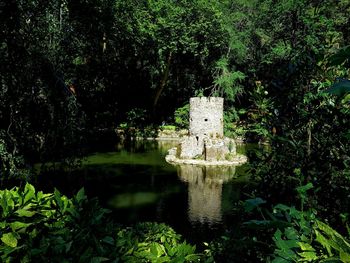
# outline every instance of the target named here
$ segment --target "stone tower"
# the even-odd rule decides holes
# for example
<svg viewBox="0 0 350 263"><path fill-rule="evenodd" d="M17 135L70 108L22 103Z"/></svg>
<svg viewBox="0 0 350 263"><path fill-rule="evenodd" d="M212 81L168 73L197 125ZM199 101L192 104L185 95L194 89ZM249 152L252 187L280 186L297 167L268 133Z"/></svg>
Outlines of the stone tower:
<svg viewBox="0 0 350 263"><path fill-rule="evenodd" d="M207 136L210 138L223 138L223 105L224 99L217 97L194 97L190 99L190 121L189 130L190 136L197 136L201 139L203 136Z"/></svg>
<svg viewBox="0 0 350 263"><path fill-rule="evenodd" d="M206 165L228 165L240 163L246 161L246 158L237 155L236 150L236 145L234 139L224 137L223 130L223 98L213 97L195 97L190 99L190 119L189 136L185 136L179 143L177 147L171 149L166 157L167 162L174 163L188 163L193 164L198 163Z"/></svg>

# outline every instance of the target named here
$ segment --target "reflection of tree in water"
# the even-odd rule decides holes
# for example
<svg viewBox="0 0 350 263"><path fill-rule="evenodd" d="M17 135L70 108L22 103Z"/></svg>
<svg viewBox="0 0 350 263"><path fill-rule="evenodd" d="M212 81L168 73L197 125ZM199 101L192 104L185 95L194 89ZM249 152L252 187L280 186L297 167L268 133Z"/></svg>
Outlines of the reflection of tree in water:
<svg viewBox="0 0 350 263"><path fill-rule="evenodd" d="M161 141L143 140L139 140L133 139L135 140L122 140L118 142L115 146L116 150L119 151L125 150L128 152L134 152L139 153L148 152L152 150L158 150L163 153L166 154L169 149L174 147L176 146L178 142L176 141L168 140L170 141Z"/></svg>
<svg viewBox="0 0 350 263"><path fill-rule="evenodd" d="M222 218L221 204L222 200L222 185L235 176L235 167L208 167L189 165L180 165L178 168L178 174L181 180L188 183L188 214L190 222L196 222L213 224L221 222Z"/></svg>

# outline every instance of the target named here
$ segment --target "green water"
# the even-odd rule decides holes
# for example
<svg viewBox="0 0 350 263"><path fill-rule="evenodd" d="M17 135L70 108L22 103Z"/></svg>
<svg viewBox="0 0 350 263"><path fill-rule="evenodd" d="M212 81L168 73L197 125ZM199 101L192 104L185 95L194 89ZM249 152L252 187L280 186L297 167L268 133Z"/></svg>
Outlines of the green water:
<svg viewBox="0 0 350 263"><path fill-rule="evenodd" d="M45 183L45 187L55 187L69 195L84 187L90 197L98 197L102 205L112 210L112 216L122 223L127 224L143 221L154 221L167 223L189 239L195 242L219 234L225 230L225 226L235 218L235 204L241 199L241 189L248 184L245 165L227 168L187 166L173 166L165 162L164 158L169 148L176 146L175 142L138 141L130 145L118 145L114 152L94 153L83 160L83 164L81 169L68 174L48 174ZM252 145L241 145L237 147L237 151L244 154L247 149L256 146Z"/></svg>

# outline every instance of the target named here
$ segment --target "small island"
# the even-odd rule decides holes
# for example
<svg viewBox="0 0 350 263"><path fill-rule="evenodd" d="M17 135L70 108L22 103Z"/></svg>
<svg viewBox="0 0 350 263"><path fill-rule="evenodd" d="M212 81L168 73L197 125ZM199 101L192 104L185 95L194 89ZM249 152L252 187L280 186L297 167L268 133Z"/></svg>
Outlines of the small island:
<svg viewBox="0 0 350 263"><path fill-rule="evenodd" d="M223 131L223 107L224 99L220 97L194 97L190 99L190 106L189 135L184 137L179 143L178 146L173 148L168 151L168 154L165 158L168 163L175 164L183 164L225 166L235 165L244 163L247 161L247 157L236 152L236 144L234 139L225 137Z"/></svg>

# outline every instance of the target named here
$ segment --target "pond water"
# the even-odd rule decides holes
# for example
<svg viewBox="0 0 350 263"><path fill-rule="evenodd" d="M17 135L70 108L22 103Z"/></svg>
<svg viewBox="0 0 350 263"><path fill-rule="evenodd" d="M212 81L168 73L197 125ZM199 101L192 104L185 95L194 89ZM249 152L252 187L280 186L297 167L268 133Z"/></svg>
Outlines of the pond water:
<svg viewBox="0 0 350 263"><path fill-rule="evenodd" d="M164 158L168 149L175 146L177 142L135 141L128 145L118 145L113 152L101 152L90 155L83 162L82 169L69 174L51 175L47 174L46 178L42 183L46 189L55 187L67 195L77 192L83 186L89 197L98 197L102 205L112 210L112 216L122 223L129 224L144 221L154 221L168 224L190 241L197 243L219 235L224 231L227 224L232 224L239 215L235 214L235 203L241 199L241 190L248 185L248 177L246 173L246 165L222 168L216 167L201 167L189 165L173 166L165 162ZM248 148L257 147L254 145L237 145L237 151L244 154Z"/></svg>

